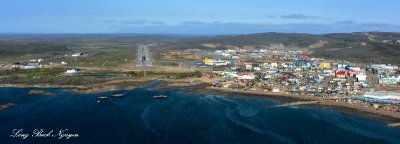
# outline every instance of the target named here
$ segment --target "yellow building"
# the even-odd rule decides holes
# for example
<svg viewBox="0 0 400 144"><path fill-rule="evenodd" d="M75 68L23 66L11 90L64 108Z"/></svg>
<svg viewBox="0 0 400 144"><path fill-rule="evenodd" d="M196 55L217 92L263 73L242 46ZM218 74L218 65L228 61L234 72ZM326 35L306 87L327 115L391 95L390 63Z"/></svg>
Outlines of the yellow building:
<svg viewBox="0 0 400 144"><path fill-rule="evenodd" d="M206 65L214 65L215 63L215 59L204 58L203 61Z"/></svg>
<svg viewBox="0 0 400 144"><path fill-rule="evenodd" d="M333 67L333 63L331 62L320 62L319 67L322 68L328 68L328 69Z"/></svg>

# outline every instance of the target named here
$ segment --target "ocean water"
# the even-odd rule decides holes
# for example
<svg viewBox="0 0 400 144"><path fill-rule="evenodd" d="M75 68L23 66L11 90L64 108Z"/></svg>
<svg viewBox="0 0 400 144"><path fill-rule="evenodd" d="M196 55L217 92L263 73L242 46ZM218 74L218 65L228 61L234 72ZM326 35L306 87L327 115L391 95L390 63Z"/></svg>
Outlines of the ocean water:
<svg viewBox="0 0 400 144"><path fill-rule="evenodd" d="M11 102L19 104L11 109L0 111L0 143L74 143L94 144L111 143L115 144L157 143L185 144L204 143L263 143L315 144L340 143L362 144L391 143L396 144L400 143L400 129L387 127L385 122L365 118L329 110L301 106L297 107L273 108L269 107L280 103L268 99L233 96L223 96L202 94L186 93L180 89L166 90L159 91L143 88L126 91L117 91L94 94L74 94L62 89L43 89L47 91L51 91L57 95L51 96L28 95L30 88L0 88L0 104ZM98 101L96 96L109 96L116 93L126 93L126 97L120 98L110 98L106 100ZM51 136L35 137L33 133L35 129L43 129L43 133L48 133L52 130ZM21 129L30 136L24 139L20 137L12 137L13 133ZM60 138L58 134L60 130L64 130L64 134L71 134L75 136L68 139L64 137ZM152 96L161 94L168 95L167 99L155 100Z"/></svg>

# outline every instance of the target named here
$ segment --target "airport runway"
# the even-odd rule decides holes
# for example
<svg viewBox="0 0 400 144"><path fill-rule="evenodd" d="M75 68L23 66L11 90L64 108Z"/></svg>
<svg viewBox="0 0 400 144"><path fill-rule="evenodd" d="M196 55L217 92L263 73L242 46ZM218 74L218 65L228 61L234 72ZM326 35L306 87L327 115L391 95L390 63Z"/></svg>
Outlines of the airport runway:
<svg viewBox="0 0 400 144"><path fill-rule="evenodd" d="M138 45L137 54L137 64L136 66L150 67L153 66L152 61L150 57L149 51L147 46L145 45L140 45L139 47Z"/></svg>

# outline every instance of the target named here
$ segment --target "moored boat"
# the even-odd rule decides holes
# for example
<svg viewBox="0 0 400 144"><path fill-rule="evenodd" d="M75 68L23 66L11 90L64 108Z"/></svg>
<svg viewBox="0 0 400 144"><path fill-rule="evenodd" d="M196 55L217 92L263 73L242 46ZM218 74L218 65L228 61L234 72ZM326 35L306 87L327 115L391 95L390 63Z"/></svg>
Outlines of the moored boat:
<svg viewBox="0 0 400 144"><path fill-rule="evenodd" d="M122 97L126 96L124 95L126 94L113 94L111 97L117 98Z"/></svg>
<svg viewBox="0 0 400 144"><path fill-rule="evenodd" d="M95 97L99 100L104 100L109 98L106 96L97 96L99 97Z"/></svg>
<svg viewBox="0 0 400 144"><path fill-rule="evenodd" d="M153 96L154 99L163 99L169 97L165 95L156 95L158 96Z"/></svg>

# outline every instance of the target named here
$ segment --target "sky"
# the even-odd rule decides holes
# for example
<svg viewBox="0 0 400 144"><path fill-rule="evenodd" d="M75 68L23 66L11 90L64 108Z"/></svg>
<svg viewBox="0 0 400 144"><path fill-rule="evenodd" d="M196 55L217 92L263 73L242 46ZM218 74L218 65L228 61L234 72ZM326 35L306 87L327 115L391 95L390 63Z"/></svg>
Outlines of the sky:
<svg viewBox="0 0 400 144"><path fill-rule="evenodd" d="M398 10L400 6L400 0L273 0L198 0L194 1L184 0L0 0L0 33L154 33L177 34L243 34L269 32L304 33L322 34L328 33L375 31L400 32L400 16Z"/></svg>

